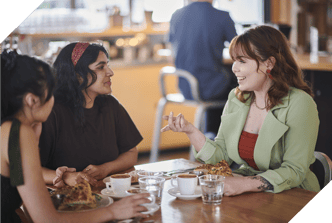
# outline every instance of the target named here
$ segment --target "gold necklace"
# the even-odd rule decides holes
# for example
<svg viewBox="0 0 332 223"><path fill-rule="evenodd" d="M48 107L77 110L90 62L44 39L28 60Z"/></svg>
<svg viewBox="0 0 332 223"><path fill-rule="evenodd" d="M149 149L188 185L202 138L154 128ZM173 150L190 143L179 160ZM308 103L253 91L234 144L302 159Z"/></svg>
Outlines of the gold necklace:
<svg viewBox="0 0 332 223"><path fill-rule="evenodd" d="M257 108L261 110L265 110L267 106L266 106L263 108L259 107L256 103L256 99L254 99L254 103Z"/></svg>

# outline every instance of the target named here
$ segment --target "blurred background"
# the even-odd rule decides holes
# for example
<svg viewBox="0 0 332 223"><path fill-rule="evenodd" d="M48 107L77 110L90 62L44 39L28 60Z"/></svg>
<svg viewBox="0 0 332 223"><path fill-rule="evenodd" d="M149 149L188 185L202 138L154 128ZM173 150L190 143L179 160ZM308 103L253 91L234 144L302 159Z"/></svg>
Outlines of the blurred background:
<svg viewBox="0 0 332 223"><path fill-rule="evenodd" d="M145 139L137 146L142 154L149 153L151 147L156 107L161 96L158 81L158 75L161 68L168 65L173 65L172 53L167 38L170 18L174 11L191 3L191 0L44 0L44 2L1 43L2 49L10 48L18 51L23 54L33 55L52 64L57 55L62 47L73 41L83 41L96 42L104 45L110 54L110 64L115 74L114 78L113 93L125 107ZM332 0L215 0L212 5L216 8L228 11L235 23L238 35L252 26L266 24L273 26L283 32L289 40L290 45L295 57L300 59L306 55L315 52L316 59L301 62L305 64L312 63L311 67L303 66L304 74L313 87L321 121L317 150L322 151L332 157L332 128L331 107L332 95L330 91L332 75ZM166 151L187 150L190 144L185 134L167 132L162 134L160 149ZM166 106L166 113L172 111L176 114L181 112L188 120L193 122L196 107ZM176 79L170 78L167 82L170 86L169 91L177 92ZM230 69L232 64L226 47L224 51L224 58L226 66Z"/></svg>

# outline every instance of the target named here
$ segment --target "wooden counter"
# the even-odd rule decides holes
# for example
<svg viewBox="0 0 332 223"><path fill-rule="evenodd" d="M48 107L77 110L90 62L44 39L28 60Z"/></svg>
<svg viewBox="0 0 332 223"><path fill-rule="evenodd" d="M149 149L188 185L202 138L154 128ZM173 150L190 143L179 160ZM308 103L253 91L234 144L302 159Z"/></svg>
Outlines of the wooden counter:
<svg viewBox="0 0 332 223"><path fill-rule="evenodd" d="M309 54L305 54L301 55L302 54L297 54L295 57L296 60L298 64L302 70L306 70L323 71L332 71L332 59L331 59L328 57L324 57L320 56L318 62L319 63L311 63L310 60L310 56Z"/></svg>

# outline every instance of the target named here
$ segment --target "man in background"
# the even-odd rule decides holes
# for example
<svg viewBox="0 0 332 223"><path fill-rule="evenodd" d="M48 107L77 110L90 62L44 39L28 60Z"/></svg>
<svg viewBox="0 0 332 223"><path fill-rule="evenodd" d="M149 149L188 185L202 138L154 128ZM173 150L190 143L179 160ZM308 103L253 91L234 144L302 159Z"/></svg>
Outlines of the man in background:
<svg viewBox="0 0 332 223"><path fill-rule="evenodd" d="M230 42L237 34L235 29L234 22L231 18L228 12L216 9L212 5L213 0L197 0L182 8L176 11L172 16L170 23L169 41L171 44L176 68L186 70L195 76L199 83L200 96L202 100L220 100L227 99L228 93L234 86L231 81L236 77L224 68L223 63L223 57L224 41ZM209 109L206 114L206 125L205 130L206 136L212 139L218 131L222 109ZM186 99L193 99L189 84L184 78L179 78L179 88Z"/></svg>

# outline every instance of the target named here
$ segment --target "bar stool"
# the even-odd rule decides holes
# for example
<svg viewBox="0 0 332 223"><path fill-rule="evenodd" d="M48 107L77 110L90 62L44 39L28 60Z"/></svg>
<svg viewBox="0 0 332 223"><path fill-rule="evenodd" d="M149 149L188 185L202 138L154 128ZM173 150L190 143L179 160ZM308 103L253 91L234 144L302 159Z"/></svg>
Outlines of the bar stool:
<svg viewBox="0 0 332 223"><path fill-rule="evenodd" d="M160 137L160 131L162 127L162 118L165 106L168 103L180 104L181 105L197 107L195 115L194 124L199 130L203 132L205 124L204 117L205 112L209 108L222 108L225 104L227 100L219 101L202 101L199 95L199 91L198 82L196 78L190 73L184 70L178 69L172 66L164 66L160 71L159 77L159 81L162 97L159 101L157 107L155 123L153 136L152 145L150 156L150 163L158 161L158 156ZM166 76L171 76L184 77L189 83L191 90L193 100L186 100L181 93L166 94L166 90L164 78ZM189 152L189 159L193 162L195 159L194 154L192 150L193 146L191 144Z"/></svg>

